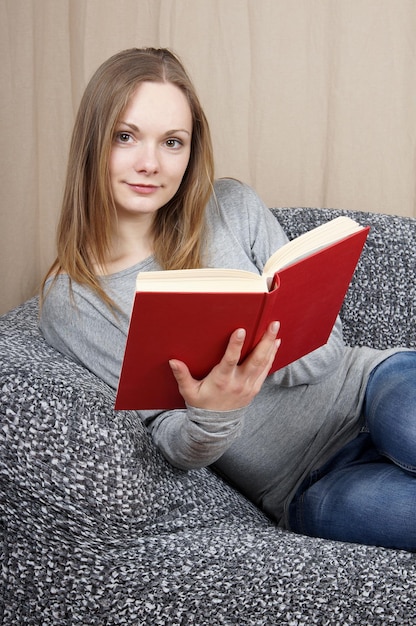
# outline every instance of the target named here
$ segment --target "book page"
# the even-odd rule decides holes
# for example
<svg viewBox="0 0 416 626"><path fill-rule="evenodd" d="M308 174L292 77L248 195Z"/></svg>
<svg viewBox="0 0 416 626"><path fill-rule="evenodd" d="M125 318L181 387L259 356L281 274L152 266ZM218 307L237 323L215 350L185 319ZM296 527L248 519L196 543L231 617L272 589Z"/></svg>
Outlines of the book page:
<svg viewBox="0 0 416 626"><path fill-rule="evenodd" d="M363 227L353 220L345 216L340 216L305 233L290 241L272 255L265 265L263 274L267 276L272 276L279 270L306 256L350 235L363 228Z"/></svg>
<svg viewBox="0 0 416 626"><path fill-rule="evenodd" d="M266 277L248 271L223 268L203 268L201 269L167 270L139 273L136 280L136 291L191 292L258 292L263 293L268 290Z"/></svg>

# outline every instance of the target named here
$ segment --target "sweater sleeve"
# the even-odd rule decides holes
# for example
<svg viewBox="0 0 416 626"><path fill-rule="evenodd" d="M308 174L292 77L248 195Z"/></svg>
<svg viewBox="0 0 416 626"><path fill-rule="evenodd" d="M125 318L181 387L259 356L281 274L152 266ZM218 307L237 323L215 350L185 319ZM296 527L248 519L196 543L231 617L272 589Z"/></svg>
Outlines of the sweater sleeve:
<svg viewBox="0 0 416 626"><path fill-rule="evenodd" d="M164 456L171 464L180 469L187 470L208 466L218 460L240 434L243 426L245 410L244 408L231 411L217 412L199 409L188 406L186 410L177 410L157 412L149 411L140 412L141 417L148 428L154 442Z"/></svg>

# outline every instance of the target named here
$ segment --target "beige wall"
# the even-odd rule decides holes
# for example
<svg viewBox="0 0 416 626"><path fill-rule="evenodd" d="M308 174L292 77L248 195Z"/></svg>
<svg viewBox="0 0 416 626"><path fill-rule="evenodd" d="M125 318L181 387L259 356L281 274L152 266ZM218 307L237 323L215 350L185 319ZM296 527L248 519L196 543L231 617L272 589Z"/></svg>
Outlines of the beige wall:
<svg viewBox="0 0 416 626"><path fill-rule="evenodd" d="M87 80L101 62L116 51L133 46L169 46L181 56L194 79L212 126L218 176L237 176L255 187L269 206L328 206L416 216L416 2L412 0L0 0L1 89L0 313L31 297L54 255L54 236L62 189L69 138L77 105Z"/></svg>

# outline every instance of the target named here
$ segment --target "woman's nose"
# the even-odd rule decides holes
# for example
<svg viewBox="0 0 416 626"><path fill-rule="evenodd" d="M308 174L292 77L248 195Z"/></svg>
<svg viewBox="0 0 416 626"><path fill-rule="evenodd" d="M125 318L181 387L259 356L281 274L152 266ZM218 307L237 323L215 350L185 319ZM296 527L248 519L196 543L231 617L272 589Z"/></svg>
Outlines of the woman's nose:
<svg viewBox="0 0 416 626"><path fill-rule="evenodd" d="M137 172L154 173L159 170L159 161L157 151L157 147L151 144L142 144L140 147L136 156L135 164L135 168Z"/></svg>

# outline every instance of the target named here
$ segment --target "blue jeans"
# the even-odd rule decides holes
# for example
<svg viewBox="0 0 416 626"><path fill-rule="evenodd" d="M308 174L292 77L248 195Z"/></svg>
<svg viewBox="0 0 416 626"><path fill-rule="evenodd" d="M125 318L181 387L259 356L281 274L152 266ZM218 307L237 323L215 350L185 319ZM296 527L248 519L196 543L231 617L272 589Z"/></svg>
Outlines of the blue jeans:
<svg viewBox="0 0 416 626"><path fill-rule="evenodd" d="M371 374L367 387L363 410L369 432L364 432L345 446L322 467L311 473L299 488L289 507L289 523L292 530L299 533L330 539L416 551L416 351L398 353L390 357L376 367Z"/></svg>

